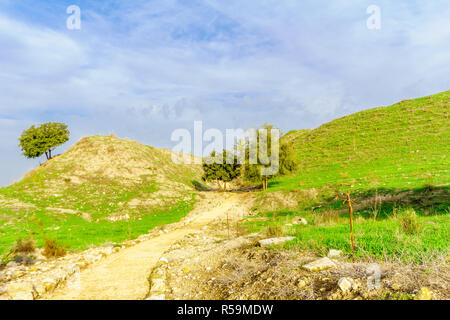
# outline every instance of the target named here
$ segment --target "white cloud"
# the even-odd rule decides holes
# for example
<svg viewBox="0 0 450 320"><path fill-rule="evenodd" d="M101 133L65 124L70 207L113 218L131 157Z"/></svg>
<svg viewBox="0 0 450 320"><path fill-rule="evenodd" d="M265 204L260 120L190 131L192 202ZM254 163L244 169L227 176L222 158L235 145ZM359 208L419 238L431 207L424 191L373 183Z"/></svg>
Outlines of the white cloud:
<svg viewBox="0 0 450 320"><path fill-rule="evenodd" d="M16 173L25 170L24 164L14 165L13 159L22 158L13 145L5 142L15 139L31 123L54 120L70 123L75 142L82 134L115 133L158 146L170 147L170 132L175 128L192 126L192 120L203 120L208 127L250 127L269 121L281 126L285 131L296 128L313 127L339 116L373 106L389 104L400 100L448 90L450 86L449 71L450 34L449 9L444 1L403 3L388 1L378 1L382 11L382 30L376 31L366 29L366 8L372 1L351 2L342 0L329 1L326 6L316 1L225 1L211 0L183 2L171 1L154 1L112 2L86 8L82 6L82 31L65 31L65 11L54 13L62 24L60 29L30 22L11 13L0 16L0 120L17 119L0 132L1 153L6 154ZM12 9L14 2L2 3ZM0 174L0 184L8 180Z"/></svg>

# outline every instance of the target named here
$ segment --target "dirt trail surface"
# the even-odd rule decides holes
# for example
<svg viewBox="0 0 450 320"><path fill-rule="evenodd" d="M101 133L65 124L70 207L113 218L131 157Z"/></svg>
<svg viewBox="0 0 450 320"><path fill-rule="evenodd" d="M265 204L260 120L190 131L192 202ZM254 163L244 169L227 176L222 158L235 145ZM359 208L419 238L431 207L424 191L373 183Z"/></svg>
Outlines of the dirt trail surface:
<svg viewBox="0 0 450 320"><path fill-rule="evenodd" d="M182 226L156 237L120 251L80 272L78 286L69 285L56 289L51 295L42 298L53 300L69 300L73 299L82 300L89 299L105 300L114 299L129 300L144 299L149 291L149 283L148 279L152 269L166 250L176 241L181 239L187 235L201 230L205 226L215 220L227 219L227 211L244 200L245 194L230 193L226 194L206 193L194 211L184 218Z"/></svg>

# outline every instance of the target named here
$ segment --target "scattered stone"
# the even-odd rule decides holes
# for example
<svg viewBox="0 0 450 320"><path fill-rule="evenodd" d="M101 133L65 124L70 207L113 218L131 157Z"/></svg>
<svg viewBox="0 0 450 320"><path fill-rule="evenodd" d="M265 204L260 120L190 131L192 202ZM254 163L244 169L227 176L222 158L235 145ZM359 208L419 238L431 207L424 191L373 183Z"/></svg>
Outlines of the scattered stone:
<svg viewBox="0 0 450 320"><path fill-rule="evenodd" d="M44 285L42 283L41 283L34 284L34 291L38 294L36 295L41 296L46 293L46 289Z"/></svg>
<svg viewBox="0 0 450 320"><path fill-rule="evenodd" d="M327 255L328 258L336 258L340 256L341 256L342 252L341 250L330 249Z"/></svg>
<svg viewBox="0 0 450 320"><path fill-rule="evenodd" d="M49 278L46 279L42 281L42 285L44 286L46 291L50 291L54 290L57 284L57 281L53 279Z"/></svg>
<svg viewBox="0 0 450 320"><path fill-rule="evenodd" d="M261 246L265 247L275 245L284 243L291 240L295 239L295 237L289 236L288 237L272 238L260 240L258 242Z"/></svg>
<svg viewBox="0 0 450 320"><path fill-rule="evenodd" d="M305 265L303 265L303 268L309 271L320 271L328 269L336 266L336 264L331 260L327 257L325 257L318 260L312 262Z"/></svg>
<svg viewBox="0 0 450 320"><path fill-rule="evenodd" d="M347 293L352 289L352 285L351 281L347 278L344 277L339 279L338 284L339 288L341 289L343 293Z"/></svg>
<svg viewBox="0 0 450 320"><path fill-rule="evenodd" d="M308 223L306 219L298 216L297 216L293 218L292 223L297 225L300 224L307 225Z"/></svg>
<svg viewBox="0 0 450 320"><path fill-rule="evenodd" d="M146 300L165 300L166 282L167 271L168 265L167 259L162 258L152 272L149 279L150 283L150 289L149 296Z"/></svg>
<svg viewBox="0 0 450 320"><path fill-rule="evenodd" d="M159 261L161 262L168 263L168 259L164 257L161 257Z"/></svg>
<svg viewBox="0 0 450 320"><path fill-rule="evenodd" d="M416 300L432 300L432 295L431 291L427 288L423 286L414 298Z"/></svg>
<svg viewBox="0 0 450 320"><path fill-rule="evenodd" d="M19 264L14 261L11 261L7 263L6 266L7 268L16 267L19 265Z"/></svg>
<svg viewBox="0 0 450 320"><path fill-rule="evenodd" d="M27 282L12 282L7 285L7 292L10 297L14 300L32 300L34 299L33 292L33 286L31 283Z"/></svg>

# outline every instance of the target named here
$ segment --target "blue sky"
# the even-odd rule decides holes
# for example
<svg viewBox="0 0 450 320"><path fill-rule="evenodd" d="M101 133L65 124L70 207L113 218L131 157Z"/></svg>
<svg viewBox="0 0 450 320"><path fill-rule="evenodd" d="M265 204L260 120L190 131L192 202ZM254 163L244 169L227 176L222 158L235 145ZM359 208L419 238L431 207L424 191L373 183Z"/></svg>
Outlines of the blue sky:
<svg viewBox="0 0 450 320"><path fill-rule="evenodd" d="M248 128L271 122L287 132L292 129L311 128L338 117L372 107L391 104L402 100L450 90L450 6L443 0L426 1L270 0L248 0L80 1L0 0L0 150L1 156L0 185L8 185L45 159L28 160L22 156L16 141L23 130L34 124L50 121L67 122L71 131L71 140L55 153L62 152L83 136L112 133L158 147L172 148L175 143L170 141L171 132L178 128L192 129L194 120L202 120L205 128ZM68 5L78 5L81 9L81 30L67 30L66 24ZM366 27L367 7L373 4L381 8L381 30L370 30Z"/></svg>

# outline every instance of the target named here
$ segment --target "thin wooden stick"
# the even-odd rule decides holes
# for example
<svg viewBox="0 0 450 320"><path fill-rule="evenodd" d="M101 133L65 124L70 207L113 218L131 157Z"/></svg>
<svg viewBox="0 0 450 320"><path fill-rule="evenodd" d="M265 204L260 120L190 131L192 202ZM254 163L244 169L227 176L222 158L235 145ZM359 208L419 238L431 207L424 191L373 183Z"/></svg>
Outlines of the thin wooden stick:
<svg viewBox="0 0 450 320"><path fill-rule="evenodd" d="M351 246L353 258L354 260L354 245L353 228L353 209L351 203L350 193L347 193L347 197L346 202L348 203L350 222L350 227L351 231L350 235L351 241Z"/></svg>

